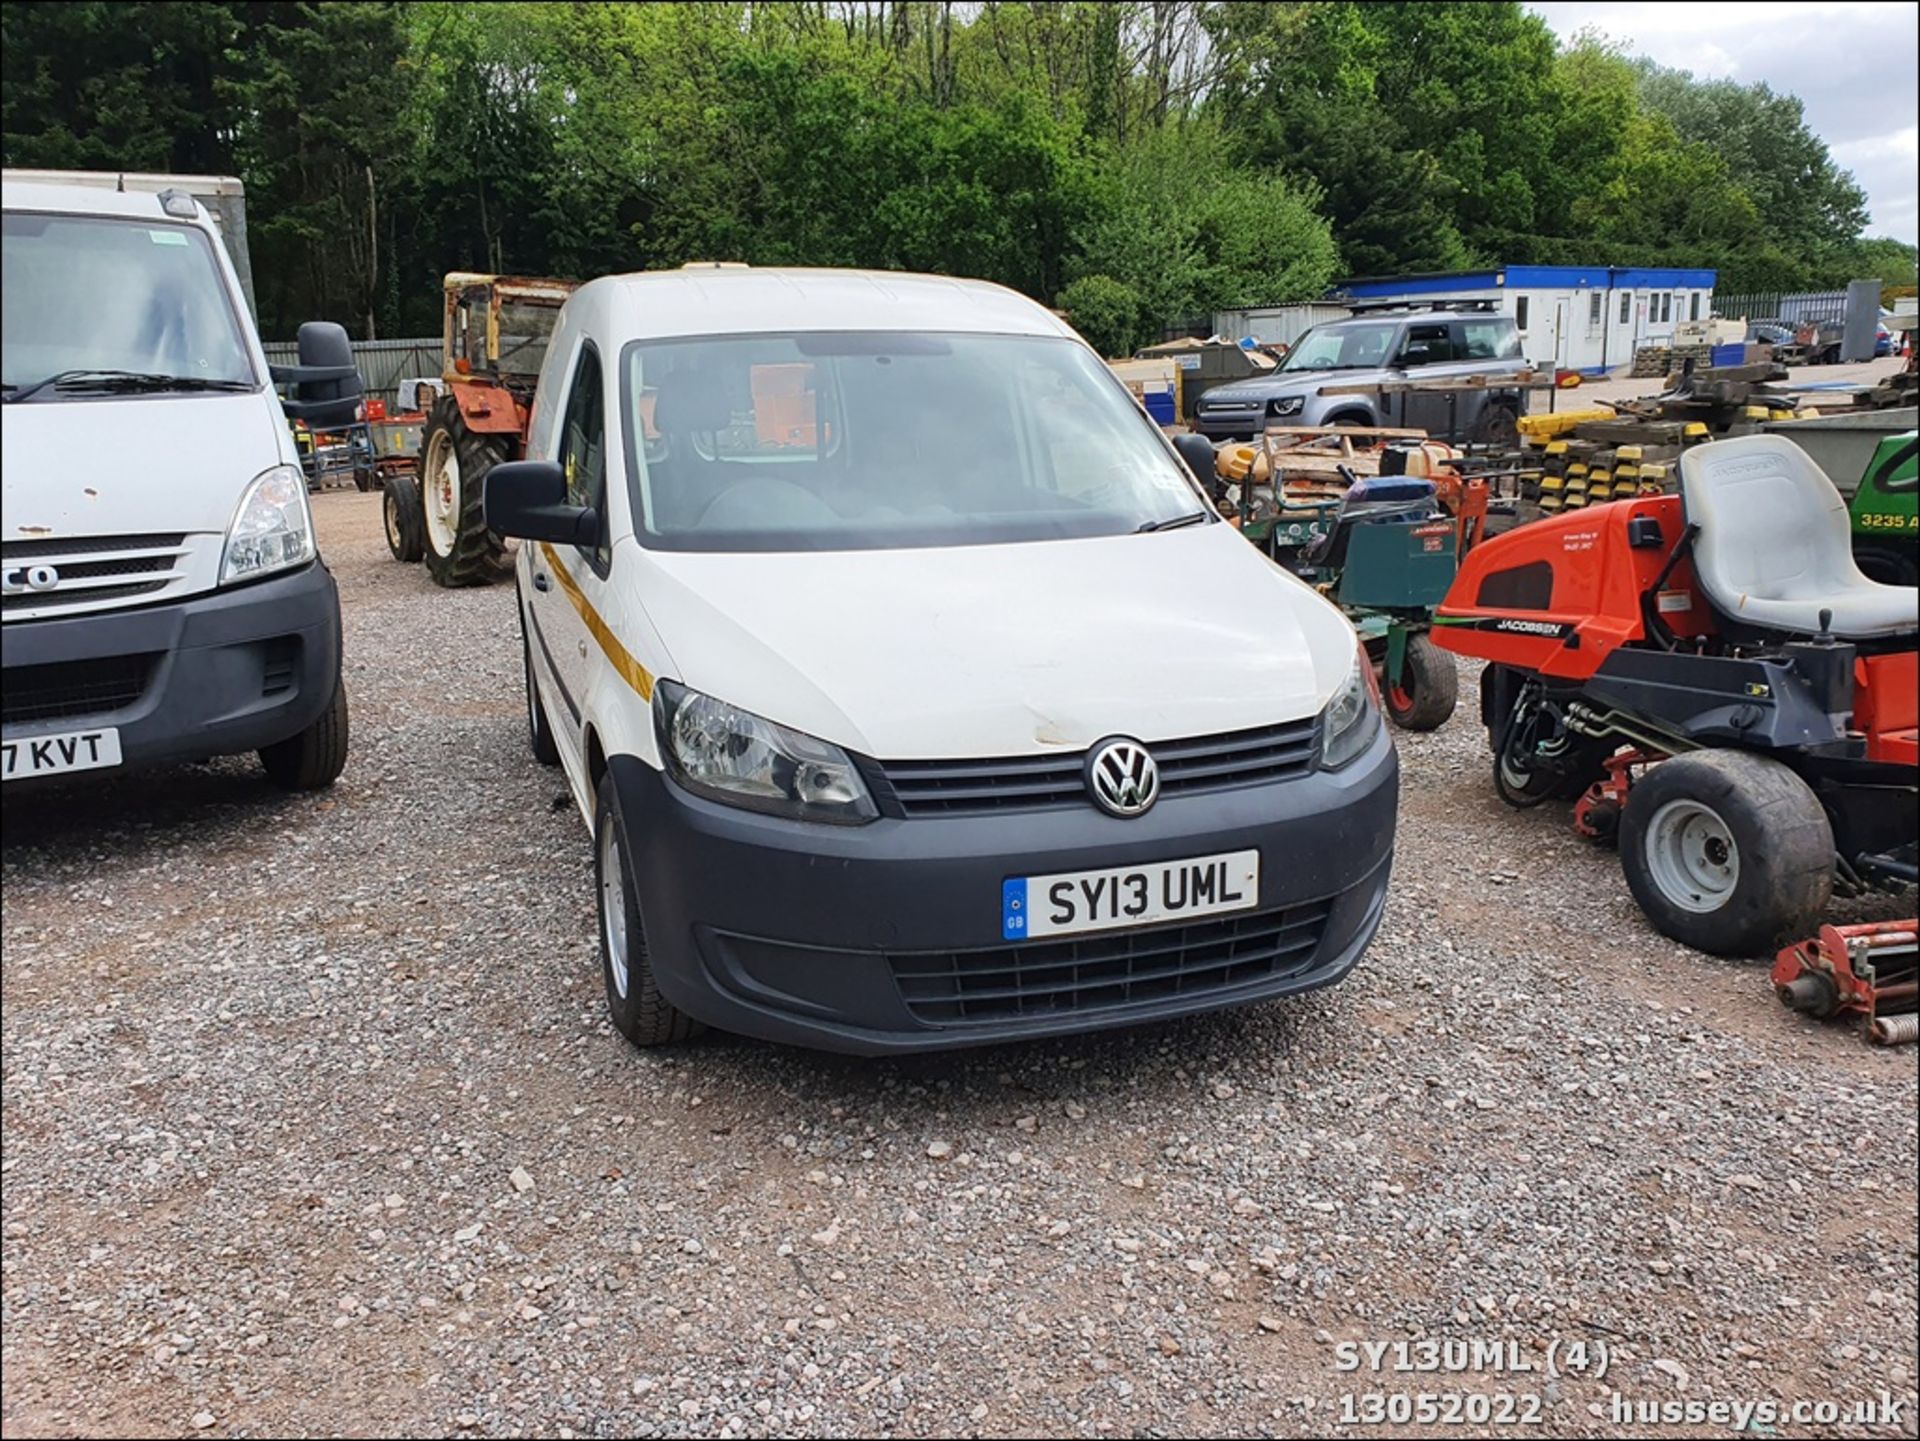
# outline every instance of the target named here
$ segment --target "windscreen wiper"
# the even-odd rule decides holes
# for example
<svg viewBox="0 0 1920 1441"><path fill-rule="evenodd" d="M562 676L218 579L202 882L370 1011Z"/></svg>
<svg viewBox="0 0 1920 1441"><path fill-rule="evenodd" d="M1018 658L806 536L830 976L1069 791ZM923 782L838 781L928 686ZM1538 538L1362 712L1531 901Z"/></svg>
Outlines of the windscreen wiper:
<svg viewBox="0 0 1920 1441"><path fill-rule="evenodd" d="M57 373L26 385L8 385L0 398L8 404L24 400L50 387L59 390L126 391L163 390L194 391L248 392L256 388L251 382L106 369L74 369Z"/></svg>
<svg viewBox="0 0 1920 1441"><path fill-rule="evenodd" d="M1150 533L1179 528L1203 522L1207 519L1208 512L1201 510L1166 519L1146 522L1137 527L1134 534Z"/></svg>

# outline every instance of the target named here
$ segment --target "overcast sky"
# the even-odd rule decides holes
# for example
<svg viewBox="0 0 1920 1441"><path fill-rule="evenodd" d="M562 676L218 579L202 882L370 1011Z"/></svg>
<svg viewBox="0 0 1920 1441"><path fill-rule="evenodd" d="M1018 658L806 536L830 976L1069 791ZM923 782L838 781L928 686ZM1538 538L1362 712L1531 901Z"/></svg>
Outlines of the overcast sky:
<svg viewBox="0 0 1920 1441"><path fill-rule="evenodd" d="M1920 171L1920 93L1916 89L1916 51L1920 49L1920 2L1883 0L1878 3L1807 3L1791 0L1745 6L1617 0L1613 3L1540 3L1530 4L1564 40L1588 25L1661 65L1692 71L1697 77L1760 82L1801 97L1809 125L1827 142L1836 162L1852 172L1867 194L1872 217L1867 231L1915 243L1920 221L1915 172Z"/></svg>

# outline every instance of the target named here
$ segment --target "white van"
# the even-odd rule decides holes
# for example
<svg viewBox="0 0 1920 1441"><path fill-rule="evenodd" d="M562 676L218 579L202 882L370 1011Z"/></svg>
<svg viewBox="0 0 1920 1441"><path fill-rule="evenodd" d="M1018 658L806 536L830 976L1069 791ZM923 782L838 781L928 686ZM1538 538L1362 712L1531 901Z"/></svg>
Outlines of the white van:
<svg viewBox="0 0 1920 1441"><path fill-rule="evenodd" d="M594 280L566 301L539 383L526 461L496 467L485 484L487 523L524 541L517 562L532 751L561 767L595 839L603 971L613 1024L637 1045L680 1039L707 1023L733 1032L872 1054L1135 1023L1302 991L1339 980L1376 930L1389 881L1398 767L1356 633L1334 607L1270 563L1218 517L1172 447L1093 352L1060 320L1017 293L982 283L897 274L714 267Z"/></svg>
<svg viewBox="0 0 1920 1441"><path fill-rule="evenodd" d="M76 773L257 750L271 779L293 790L330 785L345 762L348 722L340 671L340 615L334 580L320 561L299 459L232 264L205 209L183 189L157 193L9 180L0 185L4 232L0 261L0 479L3 483L0 603L0 774L8 788Z"/></svg>

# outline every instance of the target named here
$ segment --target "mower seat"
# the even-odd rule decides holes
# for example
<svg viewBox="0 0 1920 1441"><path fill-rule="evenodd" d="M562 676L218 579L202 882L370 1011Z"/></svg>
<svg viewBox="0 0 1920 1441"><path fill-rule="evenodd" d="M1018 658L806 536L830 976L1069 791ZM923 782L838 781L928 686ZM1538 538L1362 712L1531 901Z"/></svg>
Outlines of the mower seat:
<svg viewBox="0 0 1920 1441"><path fill-rule="evenodd" d="M1681 493L1686 520L1699 528L1691 548L1694 571L1712 607L1735 623L1759 629L1811 636L1820 633L1820 612L1831 611L1830 633L1841 639L1877 639L1920 631L1920 589L1870 582L1853 561L1847 505L1825 473L1791 440L1770 434L1726 439L1686 451L1681 458Z"/></svg>

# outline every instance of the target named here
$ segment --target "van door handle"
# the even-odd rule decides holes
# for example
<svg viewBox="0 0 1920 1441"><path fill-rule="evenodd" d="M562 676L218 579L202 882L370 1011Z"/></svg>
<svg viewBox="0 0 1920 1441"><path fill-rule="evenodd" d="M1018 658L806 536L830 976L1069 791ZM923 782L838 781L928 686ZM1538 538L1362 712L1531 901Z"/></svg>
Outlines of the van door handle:
<svg viewBox="0 0 1920 1441"><path fill-rule="evenodd" d="M536 590L547 592L551 590L552 584L550 577L546 573L536 572L533 578L533 584Z"/></svg>

